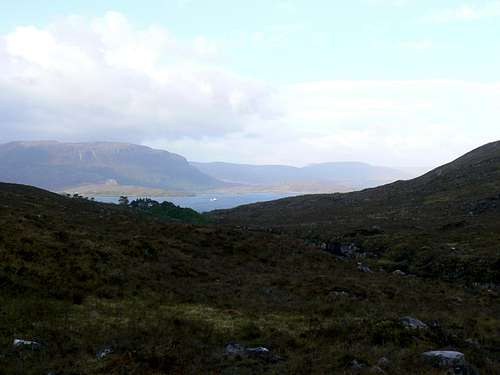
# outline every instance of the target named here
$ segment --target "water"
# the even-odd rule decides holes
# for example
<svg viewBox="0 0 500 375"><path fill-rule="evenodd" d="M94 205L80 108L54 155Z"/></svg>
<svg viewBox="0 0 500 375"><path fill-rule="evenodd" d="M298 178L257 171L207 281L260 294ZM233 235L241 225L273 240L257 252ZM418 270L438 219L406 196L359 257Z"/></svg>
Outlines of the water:
<svg viewBox="0 0 500 375"><path fill-rule="evenodd" d="M168 201L182 207L188 207L200 212L205 212L217 209L222 209L233 208L241 205L259 202L274 200L287 197L299 195L299 193L246 193L242 194L220 193L216 194L200 194L195 196L179 197L152 197L152 199L159 202ZM119 197L113 196L94 196L95 200L98 201L108 203L118 203ZM135 199L135 197L130 196L129 200Z"/></svg>

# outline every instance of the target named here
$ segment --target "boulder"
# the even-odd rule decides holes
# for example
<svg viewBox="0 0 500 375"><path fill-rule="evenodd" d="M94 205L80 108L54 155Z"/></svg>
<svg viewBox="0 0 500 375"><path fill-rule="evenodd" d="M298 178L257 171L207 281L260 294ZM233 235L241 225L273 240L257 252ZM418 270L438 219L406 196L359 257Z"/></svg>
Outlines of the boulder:
<svg viewBox="0 0 500 375"><path fill-rule="evenodd" d="M401 276L405 276L406 274L406 273L398 269L399 270L395 270L393 273L393 274Z"/></svg>
<svg viewBox="0 0 500 375"><path fill-rule="evenodd" d="M228 355L235 355L243 353L245 351L245 347L237 343L230 343L226 345L225 350L225 354Z"/></svg>
<svg viewBox="0 0 500 375"><path fill-rule="evenodd" d="M358 246L354 243L344 243L336 241L332 242L329 242L325 244L325 246L324 250L334 255L340 256L343 257L353 257L360 250Z"/></svg>
<svg viewBox="0 0 500 375"><path fill-rule="evenodd" d="M359 361L355 359L351 362L351 369L356 370L360 370L366 367L364 363L362 363Z"/></svg>
<svg viewBox="0 0 500 375"><path fill-rule="evenodd" d="M37 350L41 348L41 344L35 341L26 340L20 339L14 339L13 343L13 347L14 349L19 350L26 349Z"/></svg>
<svg viewBox="0 0 500 375"><path fill-rule="evenodd" d="M390 361L389 359L385 357L381 357L377 362L377 364L380 368L381 367L385 368L390 366Z"/></svg>
<svg viewBox="0 0 500 375"><path fill-rule="evenodd" d="M97 359L101 360L108 356L109 355L113 353L113 349L110 347L105 347L97 351L96 356Z"/></svg>
<svg viewBox="0 0 500 375"><path fill-rule="evenodd" d="M281 359L277 356L273 355L269 349L265 347L246 347L238 343L230 343L225 346L224 354L227 356L232 357L238 356L242 357L255 358L261 360L269 362L276 362Z"/></svg>
<svg viewBox="0 0 500 375"><path fill-rule="evenodd" d="M264 347L258 347L254 348L247 348L245 351L250 354L254 354L258 355L262 354L266 354L270 353L269 349L268 349Z"/></svg>
<svg viewBox="0 0 500 375"><path fill-rule="evenodd" d="M400 318L400 321L403 326L408 329L428 329L428 325L423 322L415 318L409 316L405 316L405 317Z"/></svg>
<svg viewBox="0 0 500 375"><path fill-rule="evenodd" d="M455 373L463 373L459 371L465 367L465 357L463 353L455 351L429 351L422 354L425 360L429 362L436 367L446 369L456 369Z"/></svg>
<svg viewBox="0 0 500 375"><path fill-rule="evenodd" d="M363 263L358 263L358 266L357 267L359 271L366 273L372 273L372 271L368 266L361 264Z"/></svg>
<svg viewBox="0 0 500 375"><path fill-rule="evenodd" d="M249 358L254 358L268 362L270 362L274 363L280 360L280 358L272 354L270 350L264 347L256 347L254 348L246 348L245 351L246 356L251 357Z"/></svg>

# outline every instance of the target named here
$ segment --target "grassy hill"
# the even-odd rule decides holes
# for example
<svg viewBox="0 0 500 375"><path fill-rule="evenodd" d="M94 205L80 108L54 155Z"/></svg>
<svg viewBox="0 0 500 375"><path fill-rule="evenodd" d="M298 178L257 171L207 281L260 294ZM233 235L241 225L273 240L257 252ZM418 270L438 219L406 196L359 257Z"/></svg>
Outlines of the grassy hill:
<svg viewBox="0 0 500 375"><path fill-rule="evenodd" d="M318 243L355 243L363 253L370 254L374 265L382 266L389 270L401 269L407 272L430 277L438 277L475 283L500 283L500 254L497 247L500 242L500 141L479 148L448 164L438 168L418 178L352 193L342 194L307 195L213 212L211 216L220 223L278 229Z"/></svg>
<svg viewBox="0 0 500 375"><path fill-rule="evenodd" d="M435 370L422 359L422 352L434 349L454 349L464 353L468 362L482 374L499 373L500 306L498 292L481 286L467 287L454 283L382 272L365 272L353 261L336 257L312 244L289 235L225 226L183 224L161 220L124 207L68 198L27 186L0 184L0 367L2 374L341 374L377 373L398 374L442 374L444 370ZM429 328L418 330L405 327L400 318L408 315L424 321ZM39 345L13 347L13 339L35 340ZM243 351L242 347L264 347L270 351Z"/></svg>
<svg viewBox="0 0 500 375"><path fill-rule="evenodd" d="M369 215L375 213L381 218L374 219L390 221L412 217L422 217L426 212L443 219L457 215L469 215L479 210L478 204L484 200L493 200L500 192L500 141L482 147L467 154L451 163L438 168L418 178L407 181L400 181L379 187L346 194L313 195L288 198L275 201L244 206L229 210L223 210L213 213L223 221L253 224L278 225L330 222L341 224L344 218L350 216L352 222L364 223L365 217L353 214L353 210ZM440 208L446 208L443 212Z"/></svg>

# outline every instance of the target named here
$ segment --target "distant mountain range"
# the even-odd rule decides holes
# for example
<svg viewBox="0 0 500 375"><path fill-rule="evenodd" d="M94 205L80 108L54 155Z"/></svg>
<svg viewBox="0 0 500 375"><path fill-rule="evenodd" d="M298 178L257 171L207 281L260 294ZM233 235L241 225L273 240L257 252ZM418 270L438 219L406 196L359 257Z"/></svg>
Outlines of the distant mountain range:
<svg viewBox="0 0 500 375"><path fill-rule="evenodd" d="M218 162L207 163L191 162L192 165L196 167L202 172L219 180L231 183L250 185L277 186L297 186L310 187L312 191L316 191L318 186L338 187L330 191L343 191L376 186L402 179L408 179L415 176L407 172L392 168L375 166L359 162L334 162L308 165L302 168L283 165L259 165L237 164Z"/></svg>
<svg viewBox="0 0 500 375"><path fill-rule="evenodd" d="M0 181L31 185L55 191L76 192L89 195L150 195L154 196L188 194L211 191L242 192L272 191L277 192L344 192L378 185L412 177L411 173L391 168L374 166L358 162L340 162L309 165L301 168L283 165L249 165L245 164L188 162L184 157L166 151L133 144L100 142L94 143L64 143L53 141L36 141L32 142L13 142L0 145Z"/></svg>
<svg viewBox="0 0 500 375"><path fill-rule="evenodd" d="M145 200L128 207L70 198L28 186L0 183L0 269L2 353L0 364L1 374L44 374L61 369L66 374L302 374L314 375L333 374L500 374L500 142L485 146L419 178L356 192L302 196L207 213L203 215L165 203L161 205Z"/></svg>
<svg viewBox="0 0 500 375"><path fill-rule="evenodd" d="M230 210L222 210L213 214L224 223L252 225L268 225L277 223L284 226L327 223L328 226L337 230L343 225L349 229L376 226L391 227L410 222L417 228L454 225L448 221L473 220L480 214L485 217L486 213L497 212L500 207L500 141L482 146L447 164L433 170L417 178L406 181L400 181L370 189L343 194L324 194L308 195L243 206Z"/></svg>
<svg viewBox="0 0 500 375"><path fill-rule="evenodd" d="M205 174L189 164L182 156L161 150L155 150L144 146L120 143L63 143L51 141L41 142L14 142L0 145L0 181L32 185L55 191L70 190L89 186L98 191L100 186L107 191L113 190L119 192L121 186L126 186L130 192L136 187L143 190L144 187L166 192L173 191L194 191L221 187L225 184Z"/></svg>

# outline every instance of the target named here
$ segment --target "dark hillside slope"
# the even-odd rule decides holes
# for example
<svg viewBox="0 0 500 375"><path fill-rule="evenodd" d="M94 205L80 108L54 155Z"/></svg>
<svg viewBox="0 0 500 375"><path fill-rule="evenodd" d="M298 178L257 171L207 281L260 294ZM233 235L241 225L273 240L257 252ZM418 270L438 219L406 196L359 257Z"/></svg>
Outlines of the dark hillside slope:
<svg viewBox="0 0 500 375"><path fill-rule="evenodd" d="M318 243L353 242L365 253L372 254L378 265L390 270L400 269L421 275L471 282L500 282L500 141L479 148L448 164L410 181L401 181L376 188L345 194L309 195L244 206L229 210L214 211L209 215L220 223L269 228L277 228Z"/></svg>
<svg viewBox="0 0 500 375"><path fill-rule="evenodd" d="M157 220L128 208L65 197L27 186L0 184L0 374L42 374L139 374L359 374L361 364L365 373L380 372L375 366L383 366L386 374L441 374L422 359L422 351L447 348L463 352L467 361L486 374L499 373L500 306L497 291L463 287L443 282L377 272L367 273L359 271L355 263L343 260L288 236L226 227L190 225ZM405 329L399 318L408 314L428 323L428 330ZM34 340L38 345L12 345L15 339ZM270 351L242 351L241 346L254 348L263 346Z"/></svg>
<svg viewBox="0 0 500 375"><path fill-rule="evenodd" d="M138 145L119 143L64 143L49 141L42 142L14 142L0 145L0 181L27 184L53 190L59 190L93 184L103 184L110 180L114 180L117 184L122 185L181 190L212 188L224 185L215 179L204 174L189 164L186 159L179 155Z"/></svg>
<svg viewBox="0 0 500 375"><path fill-rule="evenodd" d="M489 213L499 214L500 208L500 183L500 141L479 148L446 165L438 168L418 178L407 181L400 181L379 187L351 193L341 194L308 195L243 206L229 210L214 211L211 215L223 223L278 226L285 225L301 225L326 222L330 224L341 225L358 223L364 225L366 221L376 223L385 223L391 225L406 225L410 222L422 220L419 225L434 225L437 221ZM432 223L426 220L428 214L433 216Z"/></svg>

